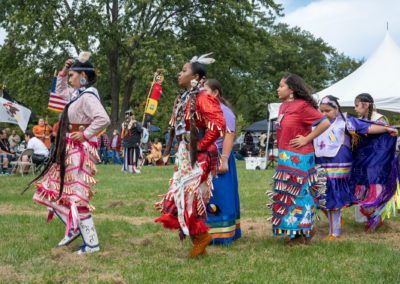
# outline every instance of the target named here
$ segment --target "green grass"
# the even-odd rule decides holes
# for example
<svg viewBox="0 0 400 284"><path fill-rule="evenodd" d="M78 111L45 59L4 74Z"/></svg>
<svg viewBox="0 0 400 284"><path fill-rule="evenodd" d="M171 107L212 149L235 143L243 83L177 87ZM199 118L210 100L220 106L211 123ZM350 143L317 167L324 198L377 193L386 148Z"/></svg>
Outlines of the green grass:
<svg viewBox="0 0 400 284"><path fill-rule="evenodd" d="M117 166L99 166L97 193L93 200L96 209L94 217L101 244L101 252L92 255L78 256L73 253L81 243L77 240L67 248L54 248L63 235L65 227L56 219L46 224L47 209L32 202L33 189L20 196L20 192L32 177L0 176L0 283L297 283L398 283L400 276L400 231L399 218L390 219L380 231L369 235L364 234L362 226L353 222L353 208L345 210L345 228L342 240L337 242L326 242L322 240L327 231L326 218L320 213L322 220L317 223L318 234L311 246L285 247L281 238L272 237L271 228L267 220L269 213L265 205L267 201L265 191L269 189L273 171L245 171L242 161L238 165L243 236L230 247L209 247L206 257L194 260L186 258L190 247L190 240L180 242L177 232L163 229L161 225L152 222L160 214L153 209L153 203L159 200L158 195L166 192L168 180L172 173L173 167L143 167L141 175L123 175Z"/></svg>

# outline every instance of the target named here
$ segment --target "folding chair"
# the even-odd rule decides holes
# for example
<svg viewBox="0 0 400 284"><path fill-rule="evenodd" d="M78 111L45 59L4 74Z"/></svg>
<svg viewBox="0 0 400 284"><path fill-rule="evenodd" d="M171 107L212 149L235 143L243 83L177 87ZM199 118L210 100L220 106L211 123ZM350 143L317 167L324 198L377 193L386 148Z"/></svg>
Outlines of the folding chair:
<svg viewBox="0 0 400 284"><path fill-rule="evenodd" d="M19 170L19 172L23 177L24 173L24 168L29 166L29 168L28 172L31 171L34 176L35 172L35 165L32 161L33 153L34 155L33 149L25 149L18 158L18 160L10 163L13 165L12 171L13 173L17 171L18 168ZM23 156L27 156L28 160L27 162L24 162L22 159Z"/></svg>

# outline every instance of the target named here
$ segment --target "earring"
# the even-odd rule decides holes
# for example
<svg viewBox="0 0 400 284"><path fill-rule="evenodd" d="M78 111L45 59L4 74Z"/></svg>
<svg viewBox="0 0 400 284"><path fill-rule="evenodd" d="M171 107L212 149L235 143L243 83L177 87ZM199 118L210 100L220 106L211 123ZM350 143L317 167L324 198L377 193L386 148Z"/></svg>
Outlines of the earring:
<svg viewBox="0 0 400 284"><path fill-rule="evenodd" d="M81 78L80 76L80 85L83 86L87 84L87 80L82 76Z"/></svg>

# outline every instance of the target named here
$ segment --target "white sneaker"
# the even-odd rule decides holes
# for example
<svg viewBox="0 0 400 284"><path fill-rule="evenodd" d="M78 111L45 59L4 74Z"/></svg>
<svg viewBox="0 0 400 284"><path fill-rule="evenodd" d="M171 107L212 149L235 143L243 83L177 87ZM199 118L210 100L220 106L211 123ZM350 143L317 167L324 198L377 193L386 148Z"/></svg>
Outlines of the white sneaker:
<svg viewBox="0 0 400 284"><path fill-rule="evenodd" d="M85 254L92 253L100 251L100 247L99 246L91 247L87 246L89 245L83 244L76 253L79 255Z"/></svg>
<svg viewBox="0 0 400 284"><path fill-rule="evenodd" d="M73 241L79 236L80 236L80 231L78 231L74 234L66 236L58 243L58 247L70 245L69 244Z"/></svg>
<svg viewBox="0 0 400 284"><path fill-rule="evenodd" d="M134 170L136 174L140 174L141 172L141 171L137 169L135 170Z"/></svg>

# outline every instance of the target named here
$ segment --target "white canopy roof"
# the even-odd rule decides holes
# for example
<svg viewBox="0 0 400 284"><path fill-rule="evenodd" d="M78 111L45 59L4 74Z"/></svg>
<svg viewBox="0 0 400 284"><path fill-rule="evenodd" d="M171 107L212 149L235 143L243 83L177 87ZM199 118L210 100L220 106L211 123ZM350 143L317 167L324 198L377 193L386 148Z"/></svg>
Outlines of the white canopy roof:
<svg viewBox="0 0 400 284"><path fill-rule="evenodd" d="M380 45L365 63L348 76L327 88L315 94L315 97L319 100L328 95L338 96L341 106L348 107L354 107L354 100L357 95L363 93L368 93L374 98L375 104L377 109L400 113L400 49L387 32L383 41Z"/></svg>
<svg viewBox="0 0 400 284"><path fill-rule="evenodd" d="M270 103L269 105L268 103L269 119L270 120L278 118L279 106L280 108L281 103Z"/></svg>

